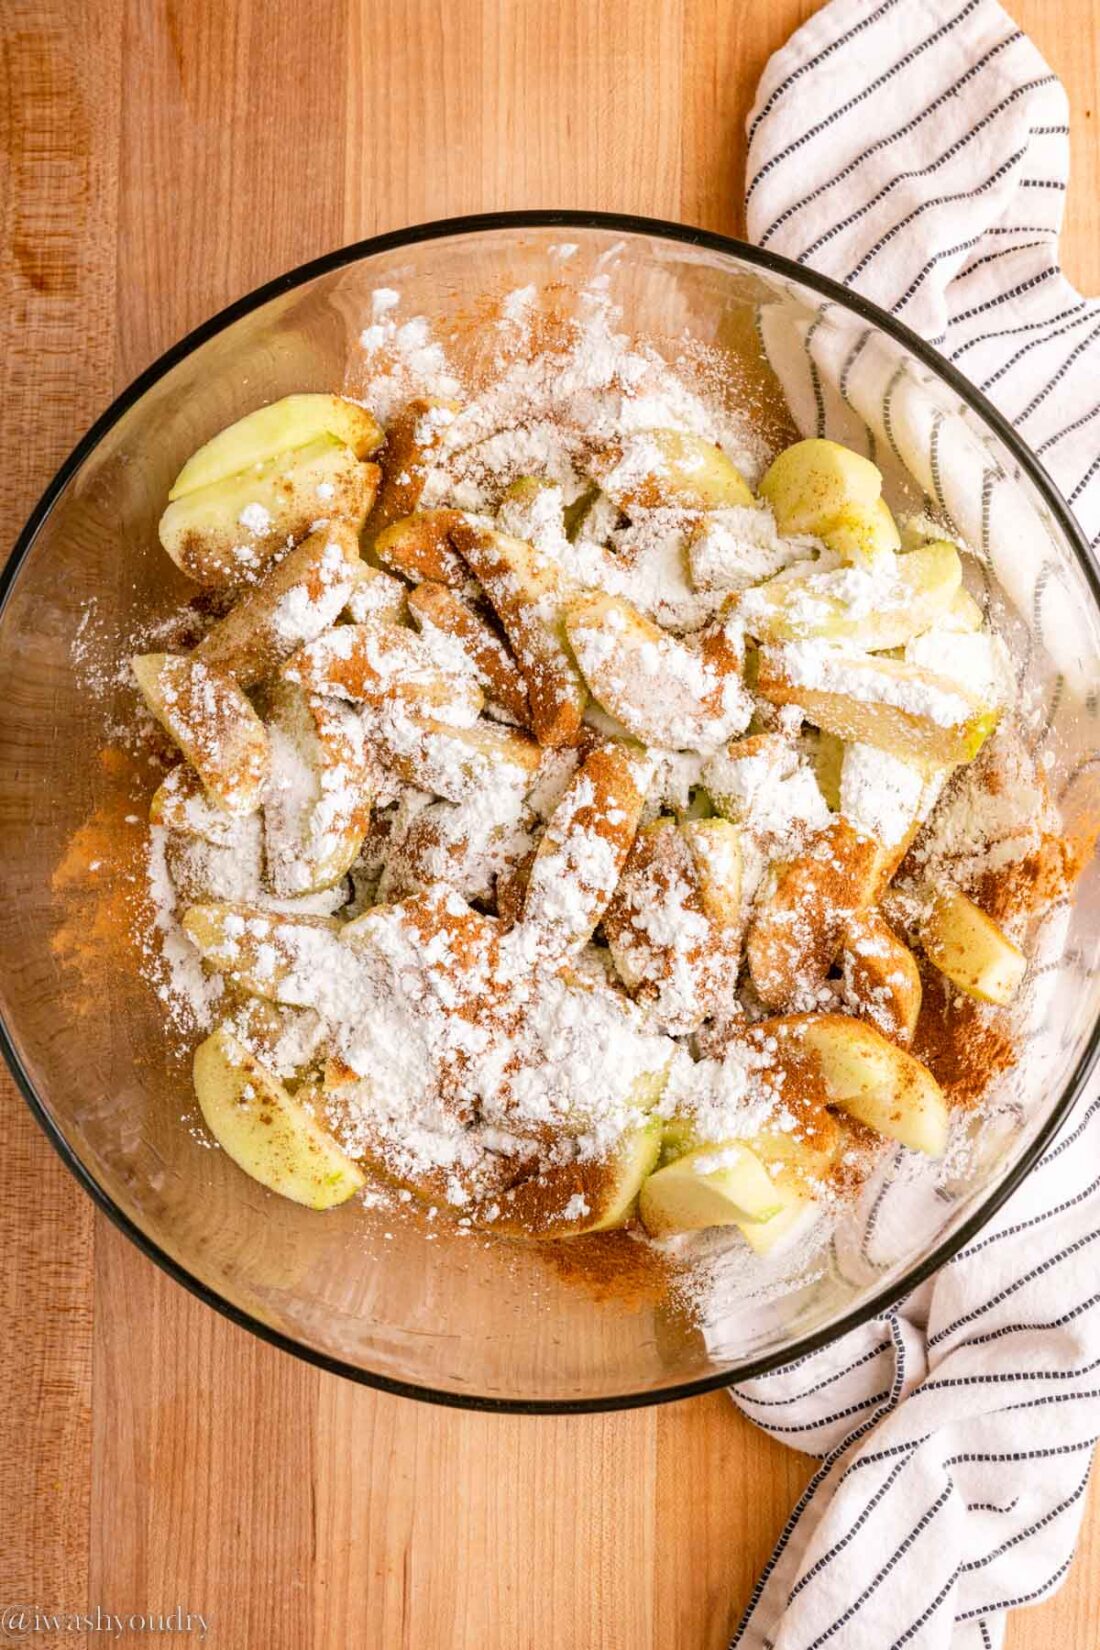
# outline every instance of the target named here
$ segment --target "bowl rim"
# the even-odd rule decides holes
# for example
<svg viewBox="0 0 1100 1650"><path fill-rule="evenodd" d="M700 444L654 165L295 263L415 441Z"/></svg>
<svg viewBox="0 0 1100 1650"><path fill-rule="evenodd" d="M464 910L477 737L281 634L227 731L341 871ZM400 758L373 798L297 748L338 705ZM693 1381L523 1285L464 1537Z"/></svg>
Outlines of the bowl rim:
<svg viewBox="0 0 1100 1650"><path fill-rule="evenodd" d="M412 225L344 245L298 265L240 296L181 337L130 382L95 420L54 473L31 512L0 574L0 614L14 589L22 565L68 483L114 425L155 384L196 349L267 302L349 264L404 247L488 231L568 228L643 236L713 251L793 280L884 331L928 367L995 431L1041 496L1073 550L1100 613L1100 578L1081 527L1048 472L1007 419L954 365L916 333L861 294L805 266L732 236L668 220L590 210L552 208L467 214ZM154 1241L119 1207L77 1156L35 1089L4 1018L0 1014L0 1051L26 1104L64 1164L95 1203L146 1257L199 1299L262 1340L321 1369L375 1389L444 1406L485 1412L542 1415L612 1412L674 1401L748 1381L805 1359L892 1308L966 1246L1017 1189L1069 1118L1100 1055L1100 1015L1055 1106L1016 1164L960 1226L902 1276L826 1327L736 1368L649 1391L550 1399L498 1397L431 1387L364 1369L294 1339L221 1296Z"/></svg>

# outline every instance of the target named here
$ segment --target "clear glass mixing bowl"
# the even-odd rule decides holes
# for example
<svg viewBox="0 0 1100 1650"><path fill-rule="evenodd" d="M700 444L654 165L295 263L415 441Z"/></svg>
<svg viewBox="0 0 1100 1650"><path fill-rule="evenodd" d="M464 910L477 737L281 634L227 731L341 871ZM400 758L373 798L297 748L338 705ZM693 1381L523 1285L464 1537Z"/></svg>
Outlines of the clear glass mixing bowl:
<svg viewBox="0 0 1100 1650"><path fill-rule="evenodd" d="M639 1247L622 1238L598 1265L570 1246L524 1247L438 1230L429 1244L418 1229L349 1205L322 1217L265 1192L195 1130L187 1063L165 1049L160 1006L118 939L135 886L124 846L142 834L124 815L136 780L109 730L115 686L96 696L73 664L73 649L124 656L127 634L192 593L157 544L156 521L180 463L211 433L256 406L291 391L353 385L359 338L379 286L401 294L401 313L435 323L459 361L476 361L494 305L511 289L534 286L539 302L568 317L593 276L603 277L628 330L677 355L691 339L719 352L736 394L774 439L824 432L873 448L893 494L925 503L988 552L1020 629L1053 784L1072 818L1082 814L1096 763L1100 627L1096 578L1071 515L1034 458L985 401L942 359L873 306L805 270L731 240L662 223L563 212L473 218L400 232L332 253L242 299L170 350L104 413L59 472L23 532L4 576L0 636L0 990L5 1052L28 1103L78 1180L139 1247L205 1300L277 1345L358 1380L447 1403L530 1409L611 1408L684 1396L799 1356L879 1310L937 1267L992 1214L1069 1113L1095 1054L1100 1003L1100 877L1088 869L1045 954L1044 983L1017 1095L966 1181L928 1198L870 1258L832 1246L824 1266L772 1295L736 1297L734 1314L707 1333L635 1263Z"/></svg>

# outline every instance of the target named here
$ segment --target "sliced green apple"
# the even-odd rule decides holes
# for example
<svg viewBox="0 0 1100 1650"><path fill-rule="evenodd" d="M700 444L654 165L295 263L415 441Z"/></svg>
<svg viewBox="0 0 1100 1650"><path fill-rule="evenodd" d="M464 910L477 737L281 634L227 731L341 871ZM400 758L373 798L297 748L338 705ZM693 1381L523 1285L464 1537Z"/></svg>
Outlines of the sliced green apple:
<svg viewBox="0 0 1100 1650"><path fill-rule="evenodd" d="M999 710L947 677L895 659L861 654L818 640L759 649L756 689L773 704L798 704L817 726L847 741L864 741L904 759L945 767L972 760L997 724Z"/></svg>
<svg viewBox="0 0 1100 1650"><path fill-rule="evenodd" d="M231 678L200 660L179 655L147 654L131 659L133 673L149 708L194 768L213 802L232 816L250 815L258 808L269 773L270 751L266 729L244 693Z"/></svg>
<svg viewBox="0 0 1100 1650"><path fill-rule="evenodd" d="M185 835L197 837L217 846L229 847L239 838L240 819L211 801L196 770L186 761L170 770L150 801L149 816L151 823Z"/></svg>
<svg viewBox="0 0 1100 1650"><path fill-rule="evenodd" d="M325 1210L344 1202L366 1183L361 1169L341 1148L298 1096L293 1095L223 1026L204 1041L195 1052L193 1069L195 1092L207 1126L229 1156L249 1176L278 1194L316 1210Z"/></svg>
<svg viewBox="0 0 1100 1650"><path fill-rule="evenodd" d="M551 1166L519 1182L479 1212L479 1222L498 1234L554 1240L621 1228L631 1218L638 1197L659 1157L661 1137L660 1121L648 1118L625 1130L616 1146L604 1157Z"/></svg>
<svg viewBox="0 0 1100 1650"><path fill-rule="evenodd" d="M562 617L567 594L559 565L549 556L529 542L465 520L451 532L453 543L481 584L507 636L527 686L532 727L541 745L555 747L568 746L575 741L587 701L586 684L565 636Z"/></svg>
<svg viewBox="0 0 1100 1650"><path fill-rule="evenodd" d="M853 516L874 510L881 494L882 474L870 460L833 441L817 438L796 443L779 454L760 481L759 493L770 504L782 534L810 534L821 536Z"/></svg>
<svg viewBox="0 0 1100 1650"><path fill-rule="evenodd" d="M956 888L945 887L936 891L930 907L919 928L920 942L929 960L961 990L981 1001L1001 1005L1010 1003L1026 974L1027 960L1024 954L983 910Z"/></svg>
<svg viewBox="0 0 1100 1650"><path fill-rule="evenodd" d="M813 1201L805 1196L793 1185L778 1183L776 1189L781 1199L781 1208L767 1220L737 1222L738 1228L754 1252L760 1256L767 1255L802 1222L813 1205Z"/></svg>
<svg viewBox="0 0 1100 1650"><path fill-rule="evenodd" d="M743 477L720 447L695 433L668 428L633 431L604 450L593 460L593 471L607 495L623 510L673 505L700 512L735 505L750 506L755 502Z"/></svg>
<svg viewBox="0 0 1100 1650"><path fill-rule="evenodd" d="M761 1034L795 1038L817 1055L830 1103L879 1133L933 1157L941 1157L946 1147L949 1124L948 1110L941 1088L927 1067L861 1019L832 1014L793 1015L761 1023Z"/></svg>
<svg viewBox="0 0 1100 1650"><path fill-rule="evenodd" d="M376 491L380 472L375 464L360 461L349 446L326 434L300 448L281 452L241 473L236 473L191 490L170 502L159 521L160 543L184 573L201 584L213 586L242 586L255 582L272 562L324 520L343 519L359 529Z"/></svg>
<svg viewBox="0 0 1100 1650"><path fill-rule="evenodd" d="M277 563L207 633L192 654L232 677L242 688L251 688L275 671L299 646L315 639L335 623L359 577L359 570L368 571L358 557L358 535L350 523L335 521L310 535Z"/></svg>
<svg viewBox="0 0 1100 1650"><path fill-rule="evenodd" d="M255 410L216 434L193 454L183 467L169 493L170 501L270 460L276 454L306 446L319 437L330 436L350 447L358 459L369 458L383 442L383 430L371 413L358 404L337 395L321 393L295 393Z"/></svg>
<svg viewBox="0 0 1100 1650"><path fill-rule="evenodd" d="M598 702L640 741L667 749L711 749L748 725L752 707L742 681L743 653L741 641L730 625L718 624L702 634L698 647L692 647L651 621L624 599L594 592L572 599L565 612L565 633L584 677Z"/></svg>
<svg viewBox="0 0 1100 1650"><path fill-rule="evenodd" d="M936 623L949 609L961 585L961 565L956 548L943 540L883 561L876 570L847 568L815 571L813 564L804 564L742 594L736 609L749 633L761 641L782 642L816 638L851 643L870 651L898 648Z"/></svg>
<svg viewBox="0 0 1100 1650"><path fill-rule="evenodd" d="M328 986L335 987L355 968L355 957L340 939L340 925L333 919L311 916L292 916L237 902L211 901L194 904L183 915L182 926L208 966L229 976L245 990L268 1000L312 1008Z"/></svg>
<svg viewBox="0 0 1100 1650"><path fill-rule="evenodd" d="M338 702L312 696L288 682L280 681L269 696L267 729L271 748L271 774L264 805L265 860L268 884L279 897L292 898L330 888L344 877L357 857L370 822L372 793L361 728L351 708Z"/></svg>
<svg viewBox="0 0 1100 1650"><path fill-rule="evenodd" d="M901 548L901 537L895 520L884 500L880 496L872 506L845 514L822 535L827 546L853 565L868 567L878 565Z"/></svg>
<svg viewBox="0 0 1100 1650"><path fill-rule="evenodd" d="M641 1190L638 1211L649 1235L660 1238L716 1226L737 1225L745 1221L766 1221L779 1212L783 1201L767 1168L744 1141L732 1141L698 1147L651 1174Z"/></svg>
<svg viewBox="0 0 1100 1650"><path fill-rule="evenodd" d="M743 865L742 830L740 826L722 817L681 818L678 828L687 841L694 861L699 898L704 911L711 920L723 928L737 927L741 921Z"/></svg>

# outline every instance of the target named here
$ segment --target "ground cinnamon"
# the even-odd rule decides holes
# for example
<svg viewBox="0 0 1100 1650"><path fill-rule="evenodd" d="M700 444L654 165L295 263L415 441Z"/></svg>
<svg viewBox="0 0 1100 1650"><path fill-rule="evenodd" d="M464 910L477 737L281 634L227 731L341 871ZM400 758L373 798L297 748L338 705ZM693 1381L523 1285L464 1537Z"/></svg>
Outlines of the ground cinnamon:
<svg viewBox="0 0 1100 1650"><path fill-rule="evenodd" d="M965 996L933 967L922 966L922 1004L911 1052L930 1069L943 1088L949 1104L970 1108L979 1102L993 1079L1016 1063L1017 1051L1008 1013Z"/></svg>

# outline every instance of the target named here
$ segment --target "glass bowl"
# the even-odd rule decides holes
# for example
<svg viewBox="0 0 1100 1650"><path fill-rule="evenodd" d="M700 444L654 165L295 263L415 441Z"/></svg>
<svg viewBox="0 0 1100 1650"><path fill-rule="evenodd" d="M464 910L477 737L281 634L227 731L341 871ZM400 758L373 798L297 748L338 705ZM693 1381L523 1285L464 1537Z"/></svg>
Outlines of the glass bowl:
<svg viewBox="0 0 1100 1650"><path fill-rule="evenodd" d="M1096 1053L1100 992L1100 880L1090 867L1046 943L1018 1088L963 1179L928 1196L869 1245L835 1242L813 1268L761 1291L731 1279L728 1312L705 1324L659 1284L631 1239L536 1246L472 1237L438 1222L430 1243L417 1225L350 1205L321 1216L278 1198L243 1176L196 1128L188 1062L165 1047L160 1006L127 952L145 797L153 786L110 730L125 689L108 677L92 692L81 659L124 658L128 633L193 594L157 544L156 522L180 464L209 434L258 405L294 390L352 387L374 288L399 292L402 315L435 322L459 362L476 360L500 299L523 286L559 315L572 315L595 276L622 310L622 328L686 359L700 345L771 440L824 432L870 449L887 474L888 496L924 504L986 553L1020 634L1035 729L1068 814L1084 818L1095 765L1100 621L1097 580L1074 520L1036 460L984 399L922 341L853 293L756 248L677 225L584 213L544 212L471 218L413 228L333 252L241 299L169 350L104 413L54 478L21 535L3 578L0 624L0 1003L5 1054L30 1107L74 1175L133 1242L201 1298L271 1342L352 1379L436 1401L489 1408L557 1411L622 1407L684 1396L763 1371L818 1347L897 1299L972 1236L1022 1178L1073 1107Z"/></svg>

